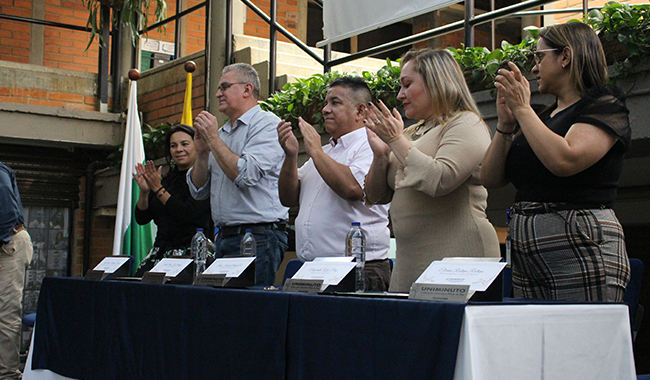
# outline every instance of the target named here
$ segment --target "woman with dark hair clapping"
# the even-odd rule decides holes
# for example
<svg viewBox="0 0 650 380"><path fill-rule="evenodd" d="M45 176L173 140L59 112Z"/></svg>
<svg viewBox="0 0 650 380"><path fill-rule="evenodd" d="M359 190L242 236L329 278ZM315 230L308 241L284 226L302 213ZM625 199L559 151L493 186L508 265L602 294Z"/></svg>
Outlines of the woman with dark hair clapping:
<svg viewBox="0 0 650 380"><path fill-rule="evenodd" d="M166 155L172 169L163 177L161 167L156 169L152 161L147 161L146 165L136 164L136 173L133 175L140 189L140 194L135 211L136 223L145 224L153 220L159 228L154 245L149 253L139 266L136 275L141 275L152 267L163 258L175 255L189 255L191 240L197 228L207 229L210 223L210 205L209 200L197 201L191 197L186 181L186 173L192 166L196 158L196 152L193 139L195 132L193 128L183 124L172 127L166 134Z"/></svg>
<svg viewBox="0 0 650 380"><path fill-rule="evenodd" d="M574 22L545 28L540 31L535 56L536 64L531 72L536 76L540 93L555 95L556 102L538 114L531 108L529 83L513 63L509 63L510 70L500 69L495 84L498 91L497 106L498 118L497 133L484 159L482 172L483 184L489 188L497 188L512 182L517 189L510 227L513 267L513 289L516 297L547 299L621 301L630 275L622 227L610 207L615 200L625 152L629 147L631 135L624 95L617 87L607 85L607 68L602 45L593 30L585 24Z"/></svg>

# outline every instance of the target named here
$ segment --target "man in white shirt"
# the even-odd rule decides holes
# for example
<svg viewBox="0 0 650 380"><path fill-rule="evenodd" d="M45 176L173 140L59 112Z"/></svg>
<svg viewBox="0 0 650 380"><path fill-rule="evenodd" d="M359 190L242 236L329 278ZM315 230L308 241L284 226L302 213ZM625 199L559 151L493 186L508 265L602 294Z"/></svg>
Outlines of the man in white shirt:
<svg viewBox="0 0 650 380"><path fill-rule="evenodd" d="M388 289L390 278L390 265L388 259L390 236L388 226L388 205L377 205L367 208L363 201L363 189L365 178L373 159L373 153L369 145L364 124L367 104L373 99L365 81L358 77L340 77L330 82L322 112L327 132L332 136L328 145L321 146L320 134L300 117L298 125L303 136L305 151L311 157L301 168L297 169L298 144L290 123L283 121L278 125L278 138L286 156L280 173L279 184L280 201L286 207L301 206L295 222L297 255L303 261L310 261L317 257L345 256L345 239L352 222L359 222L366 237L366 263L365 268L366 290L382 291Z"/></svg>

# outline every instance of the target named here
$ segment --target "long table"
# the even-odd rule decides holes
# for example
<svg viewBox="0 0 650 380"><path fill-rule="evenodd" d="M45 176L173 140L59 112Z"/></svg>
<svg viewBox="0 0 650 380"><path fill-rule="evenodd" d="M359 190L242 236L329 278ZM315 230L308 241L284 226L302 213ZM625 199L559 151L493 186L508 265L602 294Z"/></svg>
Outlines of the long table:
<svg viewBox="0 0 650 380"><path fill-rule="evenodd" d="M552 305L472 305L392 299L312 295L266 291L218 289L177 285L157 285L116 281L102 282L64 278L46 278L41 289L32 349L24 379L62 378L93 379L451 379L457 380L500 379L634 379L634 364L627 306L608 304Z"/></svg>
<svg viewBox="0 0 650 380"><path fill-rule="evenodd" d="M394 299L380 299L283 293L278 291L233 290L177 285L159 285L114 281L92 281L80 279L47 278L42 282L33 341L32 362L34 369L46 369L70 378L89 379L372 379L387 378L430 379L452 379L465 304L441 304Z"/></svg>

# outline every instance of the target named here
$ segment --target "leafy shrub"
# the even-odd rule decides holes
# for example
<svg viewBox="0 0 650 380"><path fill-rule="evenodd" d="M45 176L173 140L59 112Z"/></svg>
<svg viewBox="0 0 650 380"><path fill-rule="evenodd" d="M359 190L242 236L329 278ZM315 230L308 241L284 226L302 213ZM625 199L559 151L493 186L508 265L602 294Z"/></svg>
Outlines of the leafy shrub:
<svg viewBox="0 0 650 380"><path fill-rule="evenodd" d="M145 151L145 160L154 160L165 156L165 133L172 127L179 124L177 121L172 123L162 123L154 127L146 123L142 123L142 134L143 144ZM123 143L122 145L117 146L114 151L107 155L107 160L111 162L113 168L119 170L121 166L123 151Z"/></svg>
<svg viewBox="0 0 650 380"><path fill-rule="evenodd" d="M296 129L299 116L303 118L318 129L323 130L323 117L321 111L325 97L328 83L339 76L346 75L333 71L333 72L322 74L317 74L305 79L297 78L296 82L292 82L285 84L282 90L274 93L266 100L259 103L263 110L272 112L282 119L291 122Z"/></svg>
<svg viewBox="0 0 650 380"><path fill-rule="evenodd" d="M594 28L605 45L609 42L617 42L624 46L627 52L622 56L614 56L614 68L618 76L624 76L628 74L633 66L642 59L650 55L650 4L632 5L610 1L601 10L595 9L590 11L583 21Z"/></svg>
<svg viewBox="0 0 650 380"><path fill-rule="evenodd" d="M336 71L324 74L317 74L305 79L298 79L293 83L287 83L282 90L273 94L266 100L259 102L263 109L274 113L283 119L291 122L296 129L298 117L302 117L320 131L324 131L323 116L321 112L325 98L329 82L337 77L356 74L340 73ZM379 69L376 74L365 71L361 75L367 83L374 99L380 99L391 108L399 106L397 95L400 88L399 77L402 70L388 59L386 65Z"/></svg>
<svg viewBox="0 0 650 380"><path fill-rule="evenodd" d="M463 44L461 48L447 47L447 50L451 51L463 71L467 83L470 90L477 91L494 87L494 79L499 68L507 66L507 62L511 61L517 65L524 72L529 72L534 65L533 55L536 45L536 41L538 30L536 27L529 27L524 30L529 30L530 36L525 37L523 41L515 45L511 44L506 41L502 41L500 49L495 49L492 51L484 47L465 47Z"/></svg>

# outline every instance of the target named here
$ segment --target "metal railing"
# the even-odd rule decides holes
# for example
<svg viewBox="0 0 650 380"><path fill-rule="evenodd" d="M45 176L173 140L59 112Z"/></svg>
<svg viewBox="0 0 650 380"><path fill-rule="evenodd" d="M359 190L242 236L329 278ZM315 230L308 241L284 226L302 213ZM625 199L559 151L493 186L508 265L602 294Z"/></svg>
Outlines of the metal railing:
<svg viewBox="0 0 650 380"><path fill-rule="evenodd" d="M588 0L583 0L583 7L579 8L545 11L526 11L529 9L539 7L557 0L530 0L506 7L491 11L478 15L474 15L474 0L465 0L465 16L462 20L384 44L360 51L331 61L331 44L324 46L323 58L321 58L306 45L277 23L275 12L276 0L271 0L272 15L269 17L249 0L241 0L248 8L252 10L270 26L270 40L271 44L269 62L269 91L275 90L276 66L276 31L280 32L292 42L304 51L323 67L323 72L329 72L332 67L362 58L387 52L423 41L461 30L465 29L465 46L474 46L474 27L483 23L492 22L493 26L491 30L492 40L494 40L494 20L509 17L519 17L529 15L540 15L556 13L570 13L581 12L586 15L588 11ZM322 0L316 0L316 3L322 6Z"/></svg>
<svg viewBox="0 0 650 380"><path fill-rule="evenodd" d="M501 18L551 14L581 12L585 14L592 8L588 8L588 0L582 0L583 7L557 10L529 10L557 0L529 0L510 6L491 11L478 15L474 15L474 0L465 0L465 12L464 19L407 37L351 54L331 61L331 45L325 45L322 57L315 53L312 49L277 22L277 0L270 0L271 16L267 15L250 0L239 0L270 26L269 39L270 43L269 56L269 91L275 89L277 61L277 32L281 34L321 65L324 72L329 72L332 67L362 58L387 52L433 38L465 29L465 46L474 46L474 27L483 23L492 22L491 34L493 49L494 45L494 21ZM174 52L174 59L180 58L181 43L179 19L202 8L206 7L206 23L209 19L209 9L211 0L207 0L139 31L142 34L175 21ZM100 103L107 103L108 57L108 50L101 45L98 59L99 75ZM87 32L91 32L90 28L67 24L10 15L0 14L0 19L10 20ZM226 34L226 52L227 62L232 62L233 53L232 12L232 0L226 0L227 17ZM119 77L117 70L120 50L116 45L122 37L120 33L111 32L106 24L105 30L100 31L106 41L111 34L120 38L113 38L113 46L111 58L113 75ZM115 84L114 105L120 102L115 98L120 96L118 77ZM210 48L211 38L206 32L206 55ZM176 0L176 10L182 9L182 0ZM322 0L314 0L317 5L323 6ZM494 0L490 7L494 8Z"/></svg>

